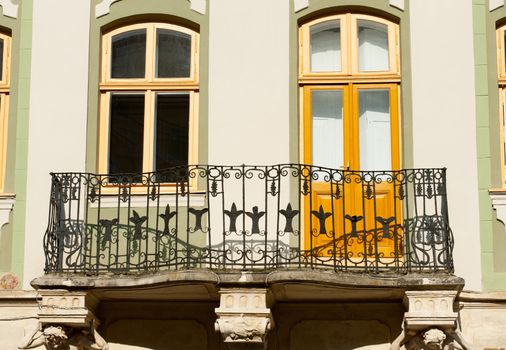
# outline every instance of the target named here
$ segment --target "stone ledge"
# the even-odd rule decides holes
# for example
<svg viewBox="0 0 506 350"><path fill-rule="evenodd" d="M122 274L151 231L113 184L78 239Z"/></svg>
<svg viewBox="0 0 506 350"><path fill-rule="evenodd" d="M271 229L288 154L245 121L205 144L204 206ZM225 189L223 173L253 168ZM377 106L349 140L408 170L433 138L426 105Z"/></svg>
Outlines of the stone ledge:
<svg viewBox="0 0 506 350"><path fill-rule="evenodd" d="M485 292L467 291L463 290L460 294L457 301L468 302L487 302L502 303L506 303L506 292Z"/></svg>
<svg viewBox="0 0 506 350"><path fill-rule="evenodd" d="M219 284L219 278L217 274L208 270L181 270L179 271L169 271L152 274L126 275L104 274L96 276L88 276L80 274L49 274L32 280L31 284L35 289L44 288L57 288L80 289L109 288L138 287L143 287L171 283L196 283L194 282Z"/></svg>
<svg viewBox="0 0 506 350"><path fill-rule="evenodd" d="M454 275L443 273L426 274L412 273L404 275L382 274L369 275L358 273L347 273L319 270L279 270L268 274L265 281L268 285L285 282L307 282L337 286L363 288L397 288L414 290L452 290L461 291L465 283L463 279Z"/></svg>
<svg viewBox="0 0 506 350"><path fill-rule="evenodd" d="M361 273L348 273L325 270L298 269L296 270L257 271L221 271L201 270L167 271L154 274L132 275L110 275L89 276L70 274L54 274L43 276L32 281L32 286L38 289L52 289L63 288L71 290L92 290L98 293L102 291L123 291L127 293L149 289L154 291L175 286L194 285L206 286L207 292L214 301L218 288L240 287L245 288L272 288L275 300L294 300L298 299L311 300L319 300L326 294L325 298L344 300L362 299L367 300L374 296L394 300L402 300L404 290L451 290L459 293L464 285L464 280L456 276L442 273L426 274L408 274L404 275L382 274L368 275ZM204 295L194 296L200 298Z"/></svg>

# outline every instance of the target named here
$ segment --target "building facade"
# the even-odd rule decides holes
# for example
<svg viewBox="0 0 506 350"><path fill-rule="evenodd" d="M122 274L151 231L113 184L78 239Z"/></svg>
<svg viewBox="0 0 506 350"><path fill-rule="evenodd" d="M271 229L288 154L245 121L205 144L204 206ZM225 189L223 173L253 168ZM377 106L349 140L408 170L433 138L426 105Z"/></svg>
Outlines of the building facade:
<svg viewBox="0 0 506 350"><path fill-rule="evenodd" d="M0 37L0 349L347 349L506 349L506 157L505 153L506 5L500 0L1 0Z"/></svg>

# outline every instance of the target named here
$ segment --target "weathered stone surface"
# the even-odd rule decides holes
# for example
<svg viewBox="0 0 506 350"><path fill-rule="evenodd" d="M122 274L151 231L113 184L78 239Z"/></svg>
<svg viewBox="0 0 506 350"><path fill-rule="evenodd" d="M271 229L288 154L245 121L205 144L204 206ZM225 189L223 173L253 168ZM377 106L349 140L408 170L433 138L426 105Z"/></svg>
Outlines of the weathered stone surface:
<svg viewBox="0 0 506 350"><path fill-rule="evenodd" d="M267 298L267 290L256 288L233 288L220 290L220 307L215 310L217 317L215 328L221 333L224 342L228 344L255 344L262 347L266 347L266 337L268 332L272 329L274 325Z"/></svg>
<svg viewBox="0 0 506 350"><path fill-rule="evenodd" d="M292 328L290 336L291 350L310 350L314 349L323 350L346 349L377 350L388 350L390 345L390 330L387 325L377 320L308 320L298 323Z"/></svg>
<svg viewBox="0 0 506 350"><path fill-rule="evenodd" d="M405 303L408 310L405 315L405 326L407 330L417 330L426 329L430 327L439 327L447 329L455 329L458 315L453 309L454 302L457 295L457 291L439 291L405 291Z"/></svg>
<svg viewBox="0 0 506 350"><path fill-rule="evenodd" d="M39 321L43 324L61 324L78 327L86 327L90 325L95 318L92 310L97 306L97 300L89 292L83 291L51 290L39 290L39 295L41 299L40 309L38 315Z"/></svg>
<svg viewBox="0 0 506 350"><path fill-rule="evenodd" d="M459 297L460 312L459 313L462 332L467 340L478 350L485 349L506 349L506 292L485 293L471 292L463 292Z"/></svg>

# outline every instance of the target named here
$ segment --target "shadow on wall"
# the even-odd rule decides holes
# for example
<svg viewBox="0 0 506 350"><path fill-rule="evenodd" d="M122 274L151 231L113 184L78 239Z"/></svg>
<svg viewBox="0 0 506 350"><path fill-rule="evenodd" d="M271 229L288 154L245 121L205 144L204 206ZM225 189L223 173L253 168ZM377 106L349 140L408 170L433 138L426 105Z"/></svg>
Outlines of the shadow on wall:
<svg viewBox="0 0 506 350"><path fill-rule="evenodd" d="M142 350L146 349L155 350L205 350L208 348L207 341L207 333L204 327L196 321L190 320L152 320L130 319L124 319L112 323L107 329L107 339L110 350Z"/></svg>
<svg viewBox="0 0 506 350"><path fill-rule="evenodd" d="M349 320L345 321L319 320L309 320L298 323L291 331L290 340L291 346L291 350L357 350L388 350L390 346L390 328L376 320Z"/></svg>

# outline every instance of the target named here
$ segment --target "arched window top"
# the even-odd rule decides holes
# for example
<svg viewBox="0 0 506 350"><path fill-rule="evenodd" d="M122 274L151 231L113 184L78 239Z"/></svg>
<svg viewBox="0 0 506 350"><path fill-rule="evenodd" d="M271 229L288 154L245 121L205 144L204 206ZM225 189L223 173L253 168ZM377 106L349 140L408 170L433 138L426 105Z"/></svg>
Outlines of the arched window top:
<svg viewBox="0 0 506 350"><path fill-rule="evenodd" d="M397 24L378 17L368 15L347 13L319 18L301 25L299 33L300 45L300 78L331 78L347 76L368 77L376 75L381 76L400 76L399 28Z"/></svg>
<svg viewBox="0 0 506 350"><path fill-rule="evenodd" d="M500 82L506 83L506 52L505 48L506 38L506 24L497 29L497 47L498 77Z"/></svg>
<svg viewBox="0 0 506 350"><path fill-rule="evenodd" d="M10 43L11 37L5 34L0 33L0 87L9 87L9 69L10 47Z"/></svg>
<svg viewBox="0 0 506 350"><path fill-rule="evenodd" d="M187 28L176 25L164 23L143 23L123 27L104 34L103 39L103 62L102 83L122 83L136 81L140 83L153 83L198 84L198 68L197 64L198 50L198 33Z"/></svg>

